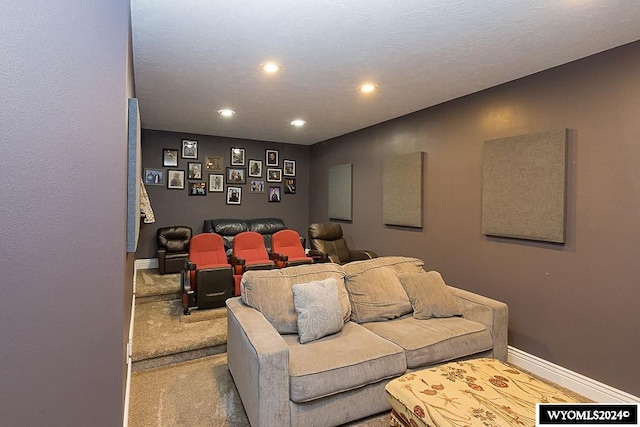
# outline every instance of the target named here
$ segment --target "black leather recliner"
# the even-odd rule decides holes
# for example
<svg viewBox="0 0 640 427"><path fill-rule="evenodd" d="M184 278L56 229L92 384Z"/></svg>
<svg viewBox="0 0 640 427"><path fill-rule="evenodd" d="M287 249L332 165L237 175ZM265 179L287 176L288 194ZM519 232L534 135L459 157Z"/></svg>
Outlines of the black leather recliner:
<svg viewBox="0 0 640 427"><path fill-rule="evenodd" d="M188 258L189 245L192 235L192 229L187 226L172 226L168 227L162 227L157 230L157 249L159 270L160 274L177 273L181 272L185 262Z"/></svg>
<svg viewBox="0 0 640 427"><path fill-rule="evenodd" d="M375 252L367 250L351 250L347 245L346 241L343 236L343 232L340 224L334 223L312 223L308 229L308 234L310 245L310 256L315 257L324 255L328 256L329 260L335 263L344 264L353 261L370 259L378 257Z"/></svg>

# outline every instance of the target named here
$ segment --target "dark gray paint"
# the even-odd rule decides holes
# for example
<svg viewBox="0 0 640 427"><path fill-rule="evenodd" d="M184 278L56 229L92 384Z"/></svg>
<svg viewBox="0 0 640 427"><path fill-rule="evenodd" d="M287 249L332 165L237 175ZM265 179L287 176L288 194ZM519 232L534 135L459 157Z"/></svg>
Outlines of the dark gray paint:
<svg viewBox="0 0 640 427"><path fill-rule="evenodd" d="M309 205L310 221L327 221L327 169L339 163L354 162L353 222L342 224L350 246L371 249L382 255L410 255L425 259L427 268L441 271L446 282L505 301L510 305L510 345L635 395L640 395L640 312L635 305L640 299L640 265L638 261L640 230L640 41L506 84L335 139L311 146L312 174L316 178ZM569 129L567 212L567 239L564 245L483 236L481 230L481 154L483 141L565 127ZM382 162L386 157L418 151L428 152L424 229L416 230L382 226Z"/></svg>
<svg viewBox="0 0 640 427"><path fill-rule="evenodd" d="M66 426L86 424L111 427L122 424L125 375L124 332L131 301L128 266L125 253L127 60L129 1L123 0L84 2L62 0L48 5L39 1L3 2L0 32L3 59L0 63L0 139L1 176L0 263L4 299L0 315L0 424L8 426Z"/></svg>
<svg viewBox="0 0 640 427"><path fill-rule="evenodd" d="M226 183L224 193L209 193L205 196L189 196L186 184L184 190L166 189L166 181L164 186L146 185L156 221L152 224L142 224L136 258L156 258L156 232L159 227L174 225L186 225L192 227L195 234L201 233L204 220L216 218L239 218L276 217L282 218L287 226L306 236L308 224L309 158L310 147L305 146L220 137L178 133L144 129L142 135L142 153L143 168L156 168L165 170L165 182L167 169L184 169L186 180L188 162L203 162L203 180L207 181L209 171L204 170L204 160L207 155L222 155L225 167L230 165L230 151L232 147L245 149L246 169L249 159L263 160L263 181L267 167L265 162L265 149L279 149L279 168L282 168L284 159L296 161L296 194L284 194L284 183L271 183L265 182L266 186L276 185L281 187L281 203L268 203L268 193L249 193L249 178L247 174L247 184L238 186L243 188L241 205L226 205ZM178 168L162 167L162 149L167 148L179 149L182 139L193 139L198 141L198 160L179 158Z"/></svg>

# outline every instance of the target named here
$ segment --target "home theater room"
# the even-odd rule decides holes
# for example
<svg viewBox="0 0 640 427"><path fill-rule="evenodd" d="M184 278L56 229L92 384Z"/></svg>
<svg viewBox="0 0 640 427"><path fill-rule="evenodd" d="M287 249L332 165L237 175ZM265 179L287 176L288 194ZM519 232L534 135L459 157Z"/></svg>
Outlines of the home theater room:
<svg viewBox="0 0 640 427"><path fill-rule="evenodd" d="M3 163L2 268L8 301L0 312L0 425L7 426L403 426L540 426L556 407L565 409L555 423L637 425L640 399L640 260L640 2L628 0L472 1L249 0L234 2L119 0L38 2L29 0L3 5L1 17L0 118Z"/></svg>

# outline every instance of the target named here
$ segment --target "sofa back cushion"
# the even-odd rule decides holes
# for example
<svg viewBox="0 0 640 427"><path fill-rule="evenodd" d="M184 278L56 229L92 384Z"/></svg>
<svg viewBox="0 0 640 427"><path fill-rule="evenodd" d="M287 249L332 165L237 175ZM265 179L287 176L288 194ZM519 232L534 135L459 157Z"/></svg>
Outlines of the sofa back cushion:
<svg viewBox="0 0 640 427"><path fill-rule="evenodd" d="M380 321L392 319L402 316L412 311L411 304L407 295L399 280L396 272L390 268L382 266L363 271L358 273L348 274L344 280L351 304L351 320L357 323L362 323Z"/></svg>
<svg viewBox="0 0 640 427"><path fill-rule="evenodd" d="M398 273L416 273L422 271L423 261L416 258L393 256L389 257L381 257L368 260L351 262L343 266L346 275L345 284L350 300L352 310L351 319L358 323L387 320L402 316L412 311L411 303L406 292L398 278Z"/></svg>
<svg viewBox="0 0 640 427"><path fill-rule="evenodd" d="M305 265L274 270L268 270L248 271L243 274L241 282L241 298L244 303L260 311L279 333L284 334L298 333L297 319L293 296L293 284L324 280L332 277L338 280L338 294L344 323L349 320L351 315L351 307L344 283L345 273L341 266L333 263L322 263L320 264Z"/></svg>
<svg viewBox="0 0 640 427"><path fill-rule="evenodd" d="M347 275L359 273L379 267L388 267L398 273L415 273L423 271L424 261L417 258L397 256L386 256L372 259L351 262L343 266Z"/></svg>

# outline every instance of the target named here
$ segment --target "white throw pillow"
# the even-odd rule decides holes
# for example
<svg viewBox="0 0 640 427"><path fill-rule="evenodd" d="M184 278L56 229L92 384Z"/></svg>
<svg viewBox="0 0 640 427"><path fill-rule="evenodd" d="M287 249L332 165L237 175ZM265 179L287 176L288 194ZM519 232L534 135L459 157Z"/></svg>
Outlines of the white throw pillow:
<svg viewBox="0 0 640 427"><path fill-rule="evenodd" d="M344 324L340 302L338 296L338 281L334 278L330 278L320 281L315 281L306 283L294 284L292 288L295 308L297 315L298 332L300 343L304 343L316 340L325 336L339 332Z"/></svg>

